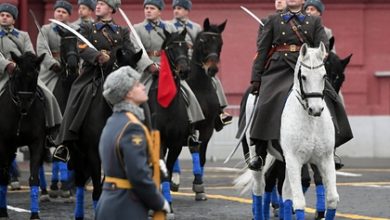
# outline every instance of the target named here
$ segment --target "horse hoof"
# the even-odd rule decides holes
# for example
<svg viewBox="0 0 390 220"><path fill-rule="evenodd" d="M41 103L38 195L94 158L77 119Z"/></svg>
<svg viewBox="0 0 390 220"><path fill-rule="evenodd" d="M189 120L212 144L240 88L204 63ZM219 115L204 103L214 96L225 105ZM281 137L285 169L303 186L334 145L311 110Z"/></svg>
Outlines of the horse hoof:
<svg viewBox="0 0 390 220"><path fill-rule="evenodd" d="M31 215L30 220L36 220L40 219L40 218L37 212L33 212Z"/></svg>
<svg viewBox="0 0 390 220"><path fill-rule="evenodd" d="M273 212L274 217L279 217L279 208L275 208L274 207Z"/></svg>
<svg viewBox="0 0 390 220"><path fill-rule="evenodd" d="M325 212L321 211L320 212L316 212L315 215L315 220L325 220Z"/></svg>
<svg viewBox="0 0 390 220"><path fill-rule="evenodd" d="M176 183L171 183L170 188L170 190L174 192L178 192L179 190L180 185L174 184Z"/></svg>
<svg viewBox="0 0 390 220"><path fill-rule="evenodd" d="M206 201L207 199L207 197L205 193L203 192L201 193L196 193L195 196L195 201Z"/></svg>
<svg viewBox="0 0 390 220"><path fill-rule="evenodd" d="M49 193L49 197L52 198L57 198L59 196L60 192L59 190L50 190Z"/></svg>
<svg viewBox="0 0 390 220"><path fill-rule="evenodd" d="M60 194L61 198L70 198L71 195L70 190L61 190Z"/></svg>
<svg viewBox="0 0 390 220"><path fill-rule="evenodd" d="M10 183L10 187L12 191L17 190L21 190L21 187L19 181L14 181Z"/></svg>
<svg viewBox="0 0 390 220"><path fill-rule="evenodd" d="M192 190L194 191L192 192L199 193L204 193L205 189L204 190L204 185L202 184L193 184Z"/></svg>
<svg viewBox="0 0 390 220"><path fill-rule="evenodd" d="M175 220L175 215L172 211L170 214L169 212L166 216L166 219L169 220Z"/></svg>

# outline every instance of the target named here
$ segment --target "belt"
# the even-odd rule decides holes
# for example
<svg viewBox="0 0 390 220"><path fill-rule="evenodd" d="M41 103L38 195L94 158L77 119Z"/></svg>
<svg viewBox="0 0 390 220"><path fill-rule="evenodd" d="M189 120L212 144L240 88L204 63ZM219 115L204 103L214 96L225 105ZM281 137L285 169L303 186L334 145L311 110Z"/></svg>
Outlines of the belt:
<svg viewBox="0 0 390 220"><path fill-rule="evenodd" d="M300 50L301 46L302 45L296 45L293 44L289 45L279 45L275 47L275 51L284 52L298 52Z"/></svg>
<svg viewBox="0 0 390 220"><path fill-rule="evenodd" d="M161 50L153 50L151 51L147 51L147 53L149 56L160 57L161 55Z"/></svg>
<svg viewBox="0 0 390 220"><path fill-rule="evenodd" d="M124 179L120 178L106 176L104 182L110 184L110 186L109 188L113 190L118 189L132 189L132 186L128 179Z"/></svg>

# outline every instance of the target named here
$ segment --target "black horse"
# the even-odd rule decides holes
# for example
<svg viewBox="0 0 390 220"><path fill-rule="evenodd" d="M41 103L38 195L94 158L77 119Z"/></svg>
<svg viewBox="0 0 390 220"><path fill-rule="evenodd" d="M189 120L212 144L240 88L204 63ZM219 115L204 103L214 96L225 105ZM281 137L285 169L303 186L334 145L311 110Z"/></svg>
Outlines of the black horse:
<svg viewBox="0 0 390 220"><path fill-rule="evenodd" d="M59 28L58 32L61 37L60 46L60 61L62 69L59 75L59 79L56 84L54 88L53 93L56 98L59 105L62 113L64 113L68 97L70 92L71 86L74 81L79 75L79 54L77 44L77 37L69 31Z"/></svg>
<svg viewBox="0 0 390 220"><path fill-rule="evenodd" d="M86 87L91 86L92 95L92 100L82 123L79 135L79 139L73 143L66 143L73 146L69 148L70 152L70 156L69 167L74 170L75 174L76 196L76 206L75 211L77 219L84 215L84 187L88 179L92 179L93 188L92 199L95 205L96 205L102 191L101 180L101 163L99 155L98 147L101 134L107 120L112 113L112 110L102 95L104 79L108 76L103 73L109 71L102 71L102 75L97 78ZM113 66L117 67L127 65L135 68L136 64L142 55L142 51L135 53L123 50L120 47L113 49L112 58L106 66L106 69L112 69Z"/></svg>
<svg viewBox="0 0 390 220"><path fill-rule="evenodd" d="M226 21L219 25L210 24L209 19L206 18L203 25L203 31L198 34L193 45L193 53L191 63L191 71L187 81L197 98L204 114L205 120L199 122L195 125L195 129L199 130L200 135L199 140L202 142L200 148L200 155L201 175L198 181L200 186L192 189L197 193L204 193L203 180L203 169L206 162L206 152L209 141L218 122L221 109L216 92L212 82L213 79L219 70L218 66L220 59L220 55L223 44L222 35L226 25Z"/></svg>
<svg viewBox="0 0 390 220"><path fill-rule="evenodd" d="M189 71L188 46L185 39L187 32L185 28L181 33L171 33L164 31L166 39L164 41L161 49L165 52L169 64L165 67L162 60L161 62L160 77L162 77L162 72L170 68L176 89L176 93L169 105L164 107L158 103L158 93L160 88L158 86L160 80L156 76L153 80L149 94L149 101L148 101L152 115L152 127L160 131L161 138L162 154L162 159L167 154L166 166L169 172L169 176L171 176L174 163L178 157L182 149L182 146L187 145L187 139L190 133L190 127L189 120L186 109L186 102L180 89L180 81L185 79L188 75ZM162 192L169 202L171 202L170 195L170 181L166 176L162 181Z"/></svg>
<svg viewBox="0 0 390 220"><path fill-rule="evenodd" d="M9 169L16 153L17 147L28 145L30 154L30 176L29 180L31 201L31 219L39 219L38 210L39 212L39 202L38 198L39 194L39 168L42 163L45 143L45 113L43 93L37 88L37 83L40 65L44 58L45 54L38 57L31 52L27 52L21 56L17 56L11 52L12 60L16 63L16 67L0 97L0 192L0 218L8 216L6 204L6 195L9 178Z"/></svg>

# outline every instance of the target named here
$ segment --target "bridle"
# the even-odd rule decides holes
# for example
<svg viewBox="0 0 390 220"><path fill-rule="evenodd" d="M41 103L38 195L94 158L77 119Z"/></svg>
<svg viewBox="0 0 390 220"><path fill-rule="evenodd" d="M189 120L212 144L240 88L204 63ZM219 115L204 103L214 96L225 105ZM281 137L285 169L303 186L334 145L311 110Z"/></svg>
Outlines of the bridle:
<svg viewBox="0 0 390 220"><path fill-rule="evenodd" d="M176 40L171 42L164 48L166 52L168 60L170 63L171 67L173 67L173 72L174 70L175 74L178 74L180 70L178 68L176 64L179 63L180 60L183 60L188 63L188 53L182 54L177 55L179 56L175 56L174 52L174 48L178 47L182 47L184 45L188 48L187 42L184 40ZM177 45L179 46L174 46Z"/></svg>
<svg viewBox="0 0 390 220"><path fill-rule="evenodd" d="M12 82L15 82L15 75L17 71L21 71L17 64L14 71L14 75L10 77L10 82L8 85L9 91L11 98L11 99L17 108L19 113L20 117L18 121L18 125L16 134L18 137L20 133L21 123L24 117L28 115L29 110L35 101L38 94L37 90L33 91L19 91ZM38 74L38 69L34 69L33 71ZM28 102L23 102L28 99Z"/></svg>
<svg viewBox="0 0 390 220"><path fill-rule="evenodd" d="M315 67L307 65L301 61L300 63L300 67L298 73L298 78L300 89L300 91L299 92L302 100L305 100L309 98L319 98L323 99L324 97L324 93L325 87L324 90L321 92L316 92L306 93L303 88L302 76L301 72L301 68L302 66L308 69L313 70L321 68L324 64L323 62Z"/></svg>
<svg viewBox="0 0 390 220"><path fill-rule="evenodd" d="M196 63L194 60L195 64L196 64L200 66L204 66L205 62L210 58L214 57L219 58L219 54L216 52L211 52L209 53L205 56L203 60L199 61L202 63ZM203 35L207 35L216 36L220 38L221 38L221 34L220 33L210 32L202 32L198 34L200 35L199 37L199 41L202 43L204 43L204 41L201 37Z"/></svg>

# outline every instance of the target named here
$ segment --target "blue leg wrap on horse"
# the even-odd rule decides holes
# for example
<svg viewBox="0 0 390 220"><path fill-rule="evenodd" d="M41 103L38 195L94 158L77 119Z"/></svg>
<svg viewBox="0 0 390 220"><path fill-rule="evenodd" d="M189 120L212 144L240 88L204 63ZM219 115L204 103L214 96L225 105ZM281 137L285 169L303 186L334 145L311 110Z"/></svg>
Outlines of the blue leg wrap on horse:
<svg viewBox="0 0 390 220"><path fill-rule="evenodd" d="M277 189L277 187L275 186L272 191L271 198L271 203L274 204L278 204L279 202L278 194Z"/></svg>
<svg viewBox="0 0 390 220"><path fill-rule="evenodd" d="M321 211L325 211L325 190L323 185L317 185L316 188L316 195L317 199L316 204L316 209L318 212Z"/></svg>
<svg viewBox="0 0 390 220"><path fill-rule="evenodd" d="M309 187L304 187L303 185L302 189L304 194L308 191Z"/></svg>
<svg viewBox="0 0 390 220"><path fill-rule="evenodd" d="M284 204L282 196L279 196L279 219L284 219Z"/></svg>
<svg viewBox="0 0 390 220"><path fill-rule="evenodd" d="M262 196L258 196L254 195L254 200L253 200L255 205L254 209L255 211L254 220L262 220L264 219L263 210L262 200Z"/></svg>
<svg viewBox="0 0 390 220"><path fill-rule="evenodd" d="M59 163L58 161L54 161L52 164L52 173L51 182L53 183L57 183L59 179L58 175L59 169Z"/></svg>
<svg viewBox="0 0 390 220"><path fill-rule="evenodd" d="M37 186L31 186L30 189L31 208L31 212L34 213L35 211L35 213L39 212L39 187Z"/></svg>
<svg viewBox="0 0 390 220"><path fill-rule="evenodd" d="M264 219L267 220L270 218L270 206L272 193L270 192L265 192L264 197L263 212L264 210Z"/></svg>
<svg viewBox="0 0 390 220"><path fill-rule="evenodd" d="M39 178L40 186L41 190L46 190L47 188L47 184L45 176L45 173L43 165L41 165L39 169Z"/></svg>
<svg viewBox="0 0 390 220"><path fill-rule="evenodd" d="M254 218L255 214L255 209L256 203L255 196L256 195L252 194L252 214Z"/></svg>
<svg viewBox="0 0 390 220"><path fill-rule="evenodd" d="M6 185L0 185L0 208L6 208L7 206L6 193L7 195L8 186Z"/></svg>
<svg viewBox="0 0 390 220"><path fill-rule="evenodd" d="M95 211L98 203L98 200L93 200L93 205Z"/></svg>
<svg viewBox="0 0 390 220"><path fill-rule="evenodd" d="M336 209L327 209L326 212L325 220L334 220L335 218L336 213Z"/></svg>
<svg viewBox="0 0 390 220"><path fill-rule="evenodd" d="M167 201L171 203L172 201L172 199L170 191L170 182L166 181L165 181L163 182L162 183L162 193L164 197Z"/></svg>
<svg viewBox="0 0 390 220"><path fill-rule="evenodd" d="M298 209L296 211L295 209L296 219L297 220L305 220L305 215L304 210Z"/></svg>
<svg viewBox="0 0 390 220"><path fill-rule="evenodd" d="M80 218L84 217L84 187L77 187L76 190L76 199L75 216L76 218Z"/></svg>
<svg viewBox="0 0 390 220"><path fill-rule="evenodd" d="M61 182L66 182L68 179L68 173L67 164L63 162L59 162L60 179Z"/></svg>
<svg viewBox="0 0 390 220"><path fill-rule="evenodd" d="M181 174L179 173L181 173L180 162L179 164L179 159L177 159L174 164L172 172L177 173Z"/></svg>
<svg viewBox="0 0 390 220"><path fill-rule="evenodd" d="M284 220L292 220L292 200L286 200L284 203Z"/></svg>
<svg viewBox="0 0 390 220"><path fill-rule="evenodd" d="M200 164L200 157L198 152L190 154L192 155L193 169L193 174L195 175L197 174L202 175L202 170Z"/></svg>

